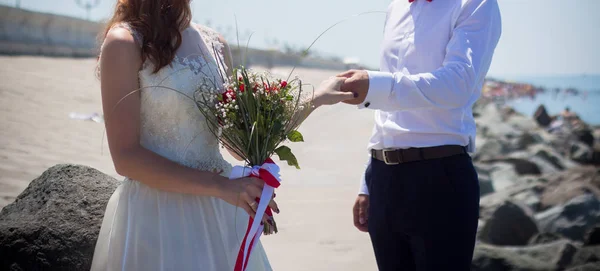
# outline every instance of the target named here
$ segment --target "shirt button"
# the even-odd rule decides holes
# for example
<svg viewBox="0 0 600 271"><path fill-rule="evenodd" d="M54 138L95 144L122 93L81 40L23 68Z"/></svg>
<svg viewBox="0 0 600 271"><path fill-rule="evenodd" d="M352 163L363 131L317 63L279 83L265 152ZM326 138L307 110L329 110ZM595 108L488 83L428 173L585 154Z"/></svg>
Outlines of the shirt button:
<svg viewBox="0 0 600 271"><path fill-rule="evenodd" d="M370 106L370 102L366 102L364 105L365 107L369 107Z"/></svg>

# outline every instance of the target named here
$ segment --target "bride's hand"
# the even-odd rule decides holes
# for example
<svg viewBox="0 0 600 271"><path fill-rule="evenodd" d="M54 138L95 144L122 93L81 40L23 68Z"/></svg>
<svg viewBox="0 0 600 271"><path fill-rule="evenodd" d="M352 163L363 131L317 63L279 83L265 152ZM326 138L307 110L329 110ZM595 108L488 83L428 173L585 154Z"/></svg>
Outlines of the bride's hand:
<svg viewBox="0 0 600 271"><path fill-rule="evenodd" d="M343 101L350 100L356 98L355 94L352 92L346 92L340 91L346 79L342 77L330 77L330 78L322 82L315 92L314 97L313 104L317 107L324 105L331 105L336 104Z"/></svg>
<svg viewBox="0 0 600 271"><path fill-rule="evenodd" d="M258 206L258 204L255 199L261 196L264 185L264 181L254 177L239 178L241 179L222 181L220 189L220 198L229 203L235 206L237 206L243 209L253 218L255 217ZM272 198L268 205L277 213L279 213L279 209L275 201ZM263 222L271 224L270 220L271 218L264 215L262 219Z"/></svg>

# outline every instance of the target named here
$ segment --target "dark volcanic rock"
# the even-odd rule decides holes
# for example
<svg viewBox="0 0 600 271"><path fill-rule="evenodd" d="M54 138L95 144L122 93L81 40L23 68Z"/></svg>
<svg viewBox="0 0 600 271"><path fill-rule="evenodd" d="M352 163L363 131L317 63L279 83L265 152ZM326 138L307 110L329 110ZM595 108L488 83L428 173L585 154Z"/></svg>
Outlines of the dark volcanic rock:
<svg viewBox="0 0 600 271"><path fill-rule="evenodd" d="M537 164L525 159L513 158L495 158L497 159L492 159L481 161L483 163L504 163L511 164L514 168L517 174L522 175L540 175L541 171Z"/></svg>
<svg viewBox="0 0 600 271"><path fill-rule="evenodd" d="M543 140L539 135L531 134L527 132L526 132L520 136L513 141L512 144L514 149L518 150L522 150L526 149L530 146L538 143L542 143L544 141Z"/></svg>
<svg viewBox="0 0 600 271"><path fill-rule="evenodd" d="M584 245L587 246L600 246L600 224L599 224L587 231L587 233L584 238Z"/></svg>
<svg viewBox="0 0 600 271"><path fill-rule="evenodd" d="M566 167L564 160L565 159L561 157L556 153L551 152L550 150L541 149L536 152L534 156L552 165L557 169L560 170L564 170Z"/></svg>
<svg viewBox="0 0 600 271"><path fill-rule="evenodd" d="M589 194L593 194L595 197L600 198L600 189L589 183L578 181L567 181L563 182L555 183L547 185L541 196L541 200L540 209L547 209L551 207L564 204L570 200L579 196Z"/></svg>
<svg viewBox="0 0 600 271"><path fill-rule="evenodd" d="M534 193L538 184L529 184L526 183L522 184L518 184L509 188L505 190L486 195L480 198L480 219L487 221L498 208L500 206L504 204L508 200L513 200L514 196L517 195L527 193Z"/></svg>
<svg viewBox="0 0 600 271"><path fill-rule="evenodd" d="M573 267L580 266L588 264L593 263L597 266L600 266L600 246L591 246L589 247L583 247L578 250L573 257L571 261L570 267Z"/></svg>
<svg viewBox="0 0 600 271"><path fill-rule="evenodd" d="M594 151L593 147L589 146L584 143L580 142L576 142L572 143L570 148L569 155L571 159L577 162L585 164L593 164L594 162Z"/></svg>
<svg viewBox="0 0 600 271"><path fill-rule="evenodd" d="M571 268L567 270L598 270L593 268L600 266L600 246L590 247L581 247L577 244L565 239L561 239L553 242L537 245L533 245L525 247L503 247L479 243L476 247L472 263L472 270L498 271L513 270L525 271L536 270L563 270Z"/></svg>
<svg viewBox="0 0 600 271"><path fill-rule="evenodd" d="M550 125L553 120L553 119L548 113L546 109L543 105L540 105L536 110L534 113L533 117L537 124L543 127L546 127Z"/></svg>
<svg viewBox="0 0 600 271"><path fill-rule="evenodd" d="M580 130L576 130L572 133L577 137L577 139L585 144L590 147L593 147L595 142L595 137L594 139L593 131L589 129L578 129Z"/></svg>
<svg viewBox="0 0 600 271"><path fill-rule="evenodd" d="M493 183L489 175L487 175L479 174L478 180L479 178L480 192L480 196L482 196L493 193L495 191L494 188Z"/></svg>
<svg viewBox="0 0 600 271"><path fill-rule="evenodd" d="M592 194L599 198L600 198L600 176L596 168L587 166L569 169L557 174L547 175L542 178L544 181L543 185L539 185L541 199L540 210L545 210L558 205L563 205L575 197L587 194Z"/></svg>
<svg viewBox="0 0 600 271"><path fill-rule="evenodd" d="M473 155L473 160L475 161L491 159L499 155L504 155L508 153L508 148L507 143L502 140L498 139L490 139L482 138L477 140L482 143L478 144L477 151Z"/></svg>
<svg viewBox="0 0 600 271"><path fill-rule="evenodd" d="M578 250L576 246L567 240L561 240L550 243L539 245L523 247L503 247L484 244L477 244L472 263L472 270L493 271L516 270L545 270L559 270L568 267Z"/></svg>
<svg viewBox="0 0 600 271"><path fill-rule="evenodd" d="M91 168L72 165L58 165L49 169L31 183L25 191L17 197L15 202L5 207L0 213L0 270L89 270L97 237L102 220L106 204L119 182L113 178Z"/></svg>
<svg viewBox="0 0 600 271"><path fill-rule="evenodd" d="M528 245L535 245L551 243L562 239L566 239L563 236L559 234L553 233L544 232L546 233L539 233L535 235L529 240Z"/></svg>
<svg viewBox="0 0 600 271"><path fill-rule="evenodd" d="M518 159L512 159L508 161L511 162L514 166L517 173L521 175L537 175L541 174L541 171L538 166L534 163L528 160Z"/></svg>
<svg viewBox="0 0 600 271"><path fill-rule="evenodd" d="M564 270L567 271L600 271L600 265L597 263L591 263L587 264L571 268Z"/></svg>
<svg viewBox="0 0 600 271"><path fill-rule="evenodd" d="M580 241L584 240L585 233L595 226L596 224L600 223L600 202L594 195L586 194L574 198L568 202L563 206L557 206L536 215L540 229L545 232L549 232L558 233L572 240Z"/></svg>
<svg viewBox="0 0 600 271"><path fill-rule="evenodd" d="M500 162L501 163L490 163L490 165L493 165L493 170L489 175L492 182L493 187L495 192L506 190L506 189L522 183L520 175L516 171L512 164Z"/></svg>
<svg viewBox="0 0 600 271"><path fill-rule="evenodd" d="M500 205L492 214L490 218L486 222L482 229L479 237L481 241L490 244L505 246L520 246L527 245L530 239L539 232L538 227L533 217L533 212L526 207L511 201L505 201L504 204Z"/></svg>

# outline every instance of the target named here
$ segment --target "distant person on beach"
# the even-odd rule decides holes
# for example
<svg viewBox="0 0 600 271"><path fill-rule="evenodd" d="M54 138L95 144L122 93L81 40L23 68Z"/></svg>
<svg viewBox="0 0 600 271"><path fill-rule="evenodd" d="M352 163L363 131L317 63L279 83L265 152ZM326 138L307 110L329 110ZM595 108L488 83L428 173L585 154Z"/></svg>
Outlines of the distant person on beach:
<svg viewBox="0 0 600 271"><path fill-rule="evenodd" d="M364 109L374 109L375 124L368 148L370 157L353 210L354 224L360 231L369 232L379 269L384 271L401 270L437 271L442 270L470 270L479 216L479 186L477 174L468 153L475 150L476 125L472 113L472 106L478 98L495 49L501 35L501 18L497 0L471 0L459 1L437 0L395 0L389 7L385 23L379 71L352 70L338 75L347 78L342 90L356 92L358 97L347 102Z"/></svg>
<svg viewBox="0 0 600 271"><path fill-rule="evenodd" d="M577 114L571 112L570 107L564 107L566 108L562 111L560 116L566 121L570 122L578 118Z"/></svg>
<svg viewBox="0 0 600 271"><path fill-rule="evenodd" d="M561 112L560 117L562 118L563 122L568 128L575 129L587 129L587 125L579 116L579 115L571 111L570 107L567 107Z"/></svg>

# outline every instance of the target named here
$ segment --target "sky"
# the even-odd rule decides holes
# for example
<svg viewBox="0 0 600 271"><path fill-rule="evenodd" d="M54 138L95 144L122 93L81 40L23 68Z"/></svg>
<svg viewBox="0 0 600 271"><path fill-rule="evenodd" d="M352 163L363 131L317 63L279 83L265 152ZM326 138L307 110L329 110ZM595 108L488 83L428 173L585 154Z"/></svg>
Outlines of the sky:
<svg viewBox="0 0 600 271"><path fill-rule="evenodd" d="M336 26L317 41L313 48L323 55L356 58L371 67L378 68L378 58L383 26L384 14L378 13L352 17L357 14L370 11L385 11L391 0L192 0L192 6L195 22L208 25L222 32L231 43L235 43L236 19L243 47L250 32L254 33L250 43L251 47L265 48L280 46L285 42L297 48L306 47L324 30L335 23L350 17L350 19ZM502 14L503 32L488 75L494 76L531 75L600 74L600 18L597 14L600 9L600 0L498 0ZM116 0L20 0L21 8L76 17L85 18L87 13L75 3L99 1L99 5L90 13L90 20L101 21L110 16ZM14 6L18 0L0 0L0 5Z"/></svg>

